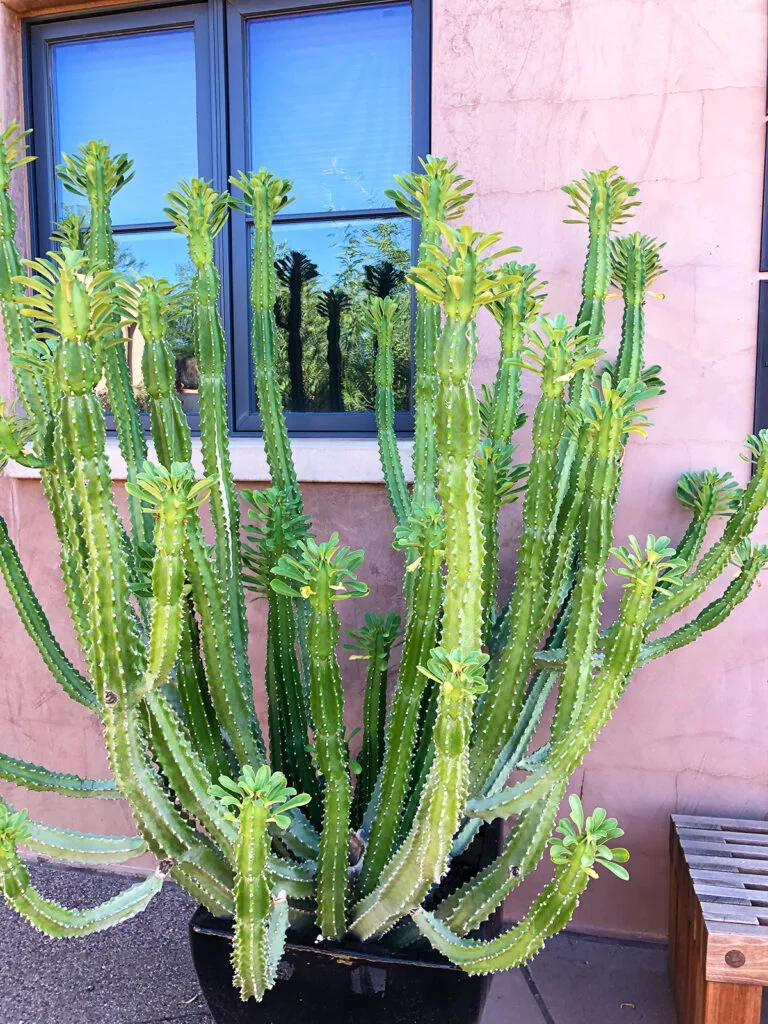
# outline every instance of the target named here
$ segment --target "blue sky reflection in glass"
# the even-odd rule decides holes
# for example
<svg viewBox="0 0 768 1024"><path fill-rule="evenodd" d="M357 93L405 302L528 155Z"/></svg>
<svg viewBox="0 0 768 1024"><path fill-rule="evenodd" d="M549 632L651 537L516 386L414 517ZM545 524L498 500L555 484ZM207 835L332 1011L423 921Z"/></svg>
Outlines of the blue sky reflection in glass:
<svg viewBox="0 0 768 1024"><path fill-rule="evenodd" d="M127 152L135 164L135 178L115 196L112 209L114 226L165 221L163 196L181 179L198 174L195 56L193 28L185 28L107 36L56 43L52 48L54 115L54 158L58 164L62 152L72 152L89 139L100 139L110 144L113 152ZM57 218L65 209L77 208L77 200L57 186Z"/></svg>
<svg viewBox="0 0 768 1024"><path fill-rule="evenodd" d="M392 186L392 176L411 167L411 7L407 2L357 8L252 19L248 24L248 59L250 102L250 169L265 167L294 181L296 200L287 210L294 213L390 207L383 190Z"/></svg>

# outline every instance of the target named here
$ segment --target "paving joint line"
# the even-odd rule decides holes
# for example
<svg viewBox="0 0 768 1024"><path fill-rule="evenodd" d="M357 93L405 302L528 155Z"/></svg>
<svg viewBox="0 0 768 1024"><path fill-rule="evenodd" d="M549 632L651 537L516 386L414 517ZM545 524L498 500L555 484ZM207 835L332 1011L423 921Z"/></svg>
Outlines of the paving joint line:
<svg viewBox="0 0 768 1024"><path fill-rule="evenodd" d="M545 1024L558 1024L550 1012L542 995L538 988L532 975L527 965L522 965L521 971L531 994L543 1018Z"/></svg>

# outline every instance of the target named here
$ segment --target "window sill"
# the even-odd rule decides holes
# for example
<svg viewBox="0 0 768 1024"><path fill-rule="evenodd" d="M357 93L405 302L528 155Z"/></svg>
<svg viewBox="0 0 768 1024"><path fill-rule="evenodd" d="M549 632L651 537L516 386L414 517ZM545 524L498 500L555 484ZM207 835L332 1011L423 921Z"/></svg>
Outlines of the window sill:
<svg viewBox="0 0 768 1024"><path fill-rule="evenodd" d="M296 438L291 440L298 481L305 483L365 483L380 484L384 482L375 438ZM236 481L260 483L270 481L263 440L259 438L231 438L230 445L233 474ZM116 440L111 438L106 442L112 480L119 481L126 480L126 467ZM39 479L39 471L9 462L4 475L18 479ZM411 454L412 440L400 440L398 445L405 469L407 482L412 482ZM196 437L193 441L193 463L197 471L202 474L200 441ZM150 449L150 459L154 459L154 452Z"/></svg>

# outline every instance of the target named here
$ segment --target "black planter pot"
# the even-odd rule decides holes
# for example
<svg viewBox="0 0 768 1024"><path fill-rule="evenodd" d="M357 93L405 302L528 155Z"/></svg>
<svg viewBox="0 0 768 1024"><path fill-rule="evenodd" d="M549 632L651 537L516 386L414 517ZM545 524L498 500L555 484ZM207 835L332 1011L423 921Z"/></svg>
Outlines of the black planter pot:
<svg viewBox="0 0 768 1024"><path fill-rule="evenodd" d="M317 945L290 935L275 987L267 992L262 1002L242 1002L234 986L231 962L232 922L216 919L200 907L190 922L190 938L193 958L203 994L217 1024L441 1024L475 1024L480 1018L490 985L490 977L470 977L430 949L411 947L398 956L378 945L349 943ZM487 827L441 885L442 895L452 890L495 856L499 848L500 829ZM493 920L483 934L492 934L496 924Z"/></svg>

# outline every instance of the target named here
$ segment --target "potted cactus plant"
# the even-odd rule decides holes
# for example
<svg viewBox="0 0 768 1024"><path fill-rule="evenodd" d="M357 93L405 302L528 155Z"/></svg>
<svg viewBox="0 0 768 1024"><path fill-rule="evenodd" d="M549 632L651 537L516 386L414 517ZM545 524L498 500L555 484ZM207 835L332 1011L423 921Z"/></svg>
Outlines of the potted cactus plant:
<svg viewBox="0 0 768 1024"><path fill-rule="evenodd" d="M643 234L612 235L637 207L636 189L612 168L590 174L564 189L588 233L582 304L574 321L540 315L546 297L536 269L497 250L498 237L450 225L463 215L471 185L441 158L397 179L392 197L400 210L420 220L420 259L408 278L416 290L413 488L407 485L393 426L392 335L399 309L389 297L371 297L366 327L376 339L378 445L405 571L403 608L367 617L346 645L368 662L360 772L353 776L344 715L337 602L366 595L362 552L314 535L303 505L281 409L272 218L290 201L290 184L262 170L232 178L233 197L195 178L167 196L167 215L187 241L194 274L184 294L149 276L130 281L115 269L109 200L131 175L130 160L93 141L63 161L59 178L91 207L87 232L59 233L60 248L37 260L22 261L15 246L9 177L27 162L24 134L11 123L0 144L0 300L20 408L4 407L0 421L1 455L37 467L60 541L63 585L87 671L78 671L55 638L1 519L0 569L19 614L56 683L101 720L113 778L86 780L0 754L0 777L35 790L127 801L137 825L135 837L96 836L56 829L0 803L0 886L9 905L49 936L78 936L115 925L141 911L169 878L185 888L202 905L191 930L197 962L210 1007L226 1021L325 1020L332 1011L347 1021L476 1020L487 975L525 962L567 923L598 867L626 879L627 852L610 844L623 832L599 807L588 818L573 795L569 815L552 831L570 780L638 667L690 642L722 621L749 592L768 555L748 538L768 497L768 433L746 440L755 473L742 491L728 473L683 474L679 493L692 521L678 545L661 536L614 547L613 519L628 439L648 427L647 411L663 384L643 356L644 298L662 268L659 243ZM225 357L212 241L234 206L253 217L254 239L250 290L253 364L271 487L238 495L232 477L227 438ZM19 847L74 861L115 864L150 850L158 871L98 908L70 910L42 897L31 881ZM192 314L199 376L201 477L191 467L193 441L175 389L168 325L181 309ZM548 851L554 872L520 923L494 936L480 929ZM475 319L484 306L500 326L500 354L495 382L478 397L471 379L477 344ZM123 520L113 501L99 384L104 378L127 471L128 516ZM130 322L140 330L153 450L152 460L130 384L121 329ZM519 497L523 513L514 587L499 586L499 509ZM247 591L268 603L266 664L248 664ZM537 384L530 463L514 463L524 370ZM616 357L607 359L603 309L611 283L622 293L624 314ZM487 823L504 819L510 826L504 842L479 864L466 856ZM684 612L732 564L734 573L722 595L672 630L663 628L673 614ZM610 565L624 588L615 621L600 624ZM715 515L727 519L722 536L701 555L708 523ZM254 681L269 701L265 736L255 711ZM386 693L390 654L403 638L391 700ZM542 727L543 707L554 697L552 725ZM240 498L250 516L241 535Z"/></svg>

